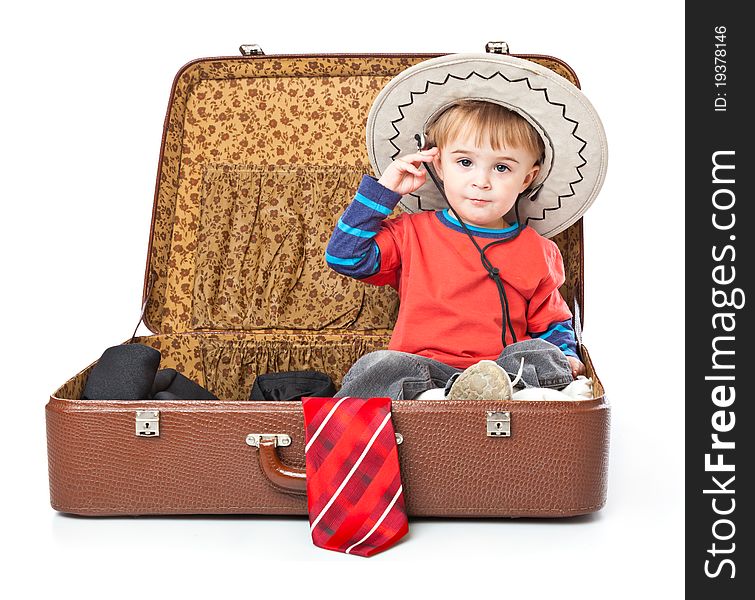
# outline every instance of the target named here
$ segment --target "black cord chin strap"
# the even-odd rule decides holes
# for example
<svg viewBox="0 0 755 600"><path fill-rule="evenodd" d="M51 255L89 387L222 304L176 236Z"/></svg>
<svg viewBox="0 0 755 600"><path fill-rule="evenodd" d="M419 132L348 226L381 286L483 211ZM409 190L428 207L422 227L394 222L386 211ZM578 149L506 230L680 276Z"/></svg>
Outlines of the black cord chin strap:
<svg viewBox="0 0 755 600"><path fill-rule="evenodd" d="M517 229L515 234L508 238L493 241L481 248L464 222L448 201L442 184L428 163L422 163L451 211L459 222L462 228L476 248L480 254L481 262L490 277L496 285L502 309L502 332L501 336L503 347L507 347L506 338L506 331L509 330L513 344L518 341L511 321L508 301L504 284L500 276L499 269L494 266L485 254L486 250L496 245L514 240L526 226L520 225L519 204L520 194L515 203L515 211L517 222ZM415 136L421 151L423 144L419 134Z"/></svg>

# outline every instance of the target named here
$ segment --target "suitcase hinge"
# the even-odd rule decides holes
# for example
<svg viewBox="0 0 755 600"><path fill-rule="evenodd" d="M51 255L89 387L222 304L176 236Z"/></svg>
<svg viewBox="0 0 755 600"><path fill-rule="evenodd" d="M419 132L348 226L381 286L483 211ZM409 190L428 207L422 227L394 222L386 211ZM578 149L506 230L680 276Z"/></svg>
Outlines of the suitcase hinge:
<svg viewBox="0 0 755 600"><path fill-rule="evenodd" d="M508 54L510 53L509 48L507 42L501 41L494 42L492 41L486 44L485 49L487 53Z"/></svg>
<svg viewBox="0 0 755 600"><path fill-rule="evenodd" d="M486 421L487 425L487 437L510 437L511 433L511 429L510 412L506 411L487 411L487 417Z"/></svg>
<svg viewBox="0 0 755 600"><path fill-rule="evenodd" d="M263 55L265 54L258 44L242 44L239 48L240 53L244 56Z"/></svg>
<svg viewBox="0 0 755 600"><path fill-rule="evenodd" d="M159 437L159 411L136 411L136 436L143 437Z"/></svg>

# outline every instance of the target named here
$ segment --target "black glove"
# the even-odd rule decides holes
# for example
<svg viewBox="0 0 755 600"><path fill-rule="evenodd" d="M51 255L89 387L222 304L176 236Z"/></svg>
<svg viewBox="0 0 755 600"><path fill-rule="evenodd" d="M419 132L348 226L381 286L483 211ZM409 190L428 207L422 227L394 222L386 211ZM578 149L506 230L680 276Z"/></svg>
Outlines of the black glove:
<svg viewBox="0 0 755 600"><path fill-rule="evenodd" d="M157 372L161 356L160 351L141 344L125 344L106 349L88 377L82 399L113 400L140 400L148 398Z"/></svg>
<svg viewBox="0 0 755 600"><path fill-rule="evenodd" d="M153 399L164 400L187 399L210 400L217 400L218 398L197 383L173 369L163 369L157 372L152 389L152 395Z"/></svg>
<svg viewBox="0 0 755 600"><path fill-rule="evenodd" d="M146 345L133 343L116 346L107 349L92 370L86 382L82 399L97 400L188 399L217 400L215 396L199 385L173 369L165 369L158 371L161 355L159 351Z"/></svg>

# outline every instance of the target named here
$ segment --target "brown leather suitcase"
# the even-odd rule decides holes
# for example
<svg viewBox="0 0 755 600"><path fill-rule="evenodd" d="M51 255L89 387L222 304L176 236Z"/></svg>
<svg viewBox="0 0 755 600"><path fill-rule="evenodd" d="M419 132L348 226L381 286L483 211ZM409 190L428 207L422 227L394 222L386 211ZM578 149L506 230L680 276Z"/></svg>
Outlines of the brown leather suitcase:
<svg viewBox="0 0 755 600"><path fill-rule="evenodd" d="M55 510L81 515L121 515L225 513L307 514L302 403L247 401L256 373L311 369L328 373L338 385L351 364L365 353L386 347L397 312L397 296L391 288L369 286L334 273L325 263L324 250L337 219L352 198L362 174L372 171L364 144L365 121L372 102L384 84L405 68L439 54L264 55L257 47L242 47L242 56L199 59L184 65L175 77L165 119L143 293L143 321L154 335L125 340L150 345L162 353L161 368L172 367L214 392L219 401L104 401L80 399L92 363L53 392L46 409L51 504ZM599 510L606 500L610 409L586 347L581 345L583 359L594 382L595 399L584 401L394 401L393 411L407 510L412 516L453 516L550 517L580 515ZM563 254L568 279L560 291L574 311L578 337L583 296L583 239L582 219L554 238ZM548 67L578 85L575 73L564 62L549 56L518 55Z"/></svg>

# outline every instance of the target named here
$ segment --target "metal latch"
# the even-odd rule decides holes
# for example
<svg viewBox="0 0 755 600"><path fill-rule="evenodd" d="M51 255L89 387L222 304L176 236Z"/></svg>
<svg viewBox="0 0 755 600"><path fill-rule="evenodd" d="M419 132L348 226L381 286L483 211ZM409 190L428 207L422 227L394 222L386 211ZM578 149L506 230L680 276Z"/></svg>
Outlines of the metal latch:
<svg viewBox="0 0 755 600"><path fill-rule="evenodd" d="M264 55L264 52L258 44L242 44L239 48L240 53L244 56L260 55Z"/></svg>
<svg viewBox="0 0 755 600"><path fill-rule="evenodd" d="M487 425L487 436L492 437L510 437L511 433L510 412L506 411L487 411L487 417L486 421Z"/></svg>
<svg viewBox="0 0 755 600"><path fill-rule="evenodd" d="M272 434L264 433L262 434L249 434L246 438L247 445L259 447L262 437L267 438L272 437L274 440L274 446L277 447L279 446L284 447L291 445L291 437L286 434Z"/></svg>
<svg viewBox="0 0 755 600"><path fill-rule="evenodd" d="M487 53L506 54L508 55L510 51L507 42L501 41L494 42L492 41L487 43L485 49Z"/></svg>
<svg viewBox="0 0 755 600"><path fill-rule="evenodd" d="M136 411L136 435L143 437L159 437L159 411L151 410L153 411Z"/></svg>
<svg viewBox="0 0 755 600"><path fill-rule="evenodd" d="M266 437L272 437L274 440L274 446L277 447L279 446L284 447L290 446L292 441L290 436L286 434L249 434L246 438L246 444L255 447L259 447L261 438ZM399 445L403 443L403 435L395 431L396 444Z"/></svg>

